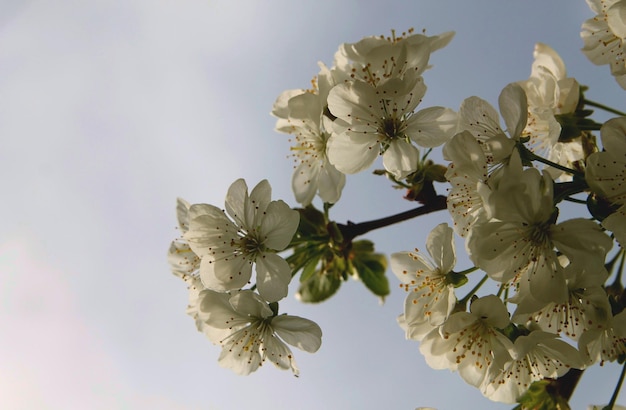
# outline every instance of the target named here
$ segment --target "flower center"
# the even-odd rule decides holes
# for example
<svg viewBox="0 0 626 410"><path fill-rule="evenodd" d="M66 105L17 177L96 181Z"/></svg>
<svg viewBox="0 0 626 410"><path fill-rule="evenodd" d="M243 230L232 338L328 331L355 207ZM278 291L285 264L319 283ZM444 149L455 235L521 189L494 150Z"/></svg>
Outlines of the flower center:
<svg viewBox="0 0 626 410"><path fill-rule="evenodd" d="M257 255L265 251L265 247L259 239L255 236L249 233L244 236L237 242L233 241L230 245L237 247L236 252L249 259L256 259Z"/></svg>
<svg viewBox="0 0 626 410"><path fill-rule="evenodd" d="M551 223L542 223L534 226L530 231L529 240L530 238L531 243L538 247L542 247L550 243L550 229Z"/></svg>

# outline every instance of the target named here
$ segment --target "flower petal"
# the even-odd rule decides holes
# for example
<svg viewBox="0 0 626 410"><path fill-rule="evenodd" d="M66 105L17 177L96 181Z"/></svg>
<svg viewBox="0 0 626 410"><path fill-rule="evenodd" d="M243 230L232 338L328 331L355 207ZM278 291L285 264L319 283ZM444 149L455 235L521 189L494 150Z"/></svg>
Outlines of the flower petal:
<svg viewBox="0 0 626 410"><path fill-rule="evenodd" d="M271 249L280 251L289 245L297 229L299 222L299 215L298 211L291 209L283 200L277 200L270 203L266 209L266 213L261 221L259 233L264 246Z"/></svg>
<svg viewBox="0 0 626 410"><path fill-rule="evenodd" d="M526 94L521 86L515 83L513 83L506 86L502 91L499 97L499 107L503 118L507 126L507 130L510 136L517 140L526 126L528 110Z"/></svg>
<svg viewBox="0 0 626 410"><path fill-rule="evenodd" d="M445 274L453 270L456 262L454 239L454 231L445 222L436 226L428 235L426 245L429 253L439 268L442 274Z"/></svg>
<svg viewBox="0 0 626 410"><path fill-rule="evenodd" d="M256 284L259 292L262 297L269 302L275 302L285 297L288 293L288 285L291 279L291 270L288 263L284 259L277 255L272 253L263 253L256 261L257 282Z"/></svg>
<svg viewBox="0 0 626 410"><path fill-rule="evenodd" d="M327 152L329 161L341 172L345 174L352 174L357 173L369 167L374 161L379 153L379 144L376 136L364 134L358 138L352 136L347 132L339 134L332 134L329 139L327 145Z"/></svg>
<svg viewBox="0 0 626 410"><path fill-rule="evenodd" d="M274 329L275 333L283 339L287 343L302 350L312 353L316 352L321 345L322 330L316 323L310 320L296 316L284 315L280 315L273 318L271 324Z"/></svg>
<svg viewBox="0 0 626 410"><path fill-rule="evenodd" d="M419 160L419 150L411 144L403 140L398 139L391 142L389 146L383 155L383 164L386 170L393 174L399 180L416 171Z"/></svg>

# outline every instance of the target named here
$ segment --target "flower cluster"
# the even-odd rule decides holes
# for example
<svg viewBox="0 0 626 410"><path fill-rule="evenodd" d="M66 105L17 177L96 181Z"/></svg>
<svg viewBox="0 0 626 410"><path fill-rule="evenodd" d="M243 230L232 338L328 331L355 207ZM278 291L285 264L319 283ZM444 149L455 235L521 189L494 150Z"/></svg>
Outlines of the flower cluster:
<svg viewBox="0 0 626 410"><path fill-rule="evenodd" d="M624 184L626 180L626 117L610 120L601 127L603 152L586 153L583 143L591 138L584 131L572 137L570 128L566 133L557 119L576 114L581 92L576 80L566 78L564 65L557 53L546 45L537 44L531 76L528 80L508 85L499 96L500 110L507 132L503 131L497 111L487 102L473 96L464 101L459 111L459 132L443 148L444 157L450 161L446 175L449 184L448 209L454 223L452 229L445 224L435 227L427 239L427 251L435 262L430 264L421 252L403 252L392 255L392 269L409 293L399 322L408 338L422 342L419 348L432 368L456 370L463 379L492 400L513 403L520 399L534 381L563 376L571 368L581 369L600 361L613 361L626 352L622 313L611 306L610 298L603 286L608 276L604 263L614 242L605 230L611 231L618 242L624 240ZM606 216L593 220L582 218L561 219L560 206L576 194L585 192L606 204ZM499 285L499 294L477 298L476 289L460 300L455 296L455 288L468 281L459 277L478 269ZM454 272L454 231L465 240L465 247L474 267L462 272ZM464 311L469 301L469 312Z"/></svg>
<svg viewBox="0 0 626 410"><path fill-rule="evenodd" d="M187 281L190 291L188 312L211 341L223 345L219 363L243 375L252 372L268 358L279 368L298 370L286 343L312 353L321 345L321 329L308 319L278 314L278 301L287 295L291 278L301 271L299 296L303 302L320 302L333 295L348 276L357 277L381 299L388 294L385 256L374 252L373 242L353 240L372 230L446 208L453 223L441 223L428 234L425 253L419 250L392 253L390 267L407 294L398 322L407 338L421 343L419 349L431 367L453 371L491 400L508 403L521 402L523 408L560 408L570 397L547 385L572 371L607 361L626 360L626 293L620 281L626 254L626 114L584 99L585 88L567 74L564 62L555 50L543 43L536 44L529 78L506 85L498 98L498 109L475 95L464 100L458 110L442 107L417 108L426 92L424 77L432 53L448 44L454 33L431 36L410 32L370 38L340 46L330 67L322 64L311 89L287 90L278 97L271 112L277 119L276 130L293 135L292 156L296 163L292 183L295 200L305 208L292 209L284 202L271 200L269 183L263 180L249 193L244 180L238 180L229 188L224 211L211 205L178 202L178 218L182 237L172 243L168 257L174 274ZM341 198L347 175L367 170L380 155L384 169L374 173L388 176L396 187L407 188L406 200L420 202L420 208L361 224L339 224L329 219L329 208ZM619 84L626 89L623 40L626 36L626 1L587 0L596 16L582 24L583 51L595 64L609 64ZM457 271L456 240L462 240L472 266ZM620 115L601 124L591 119L590 105ZM446 165L437 165L427 158L433 148L441 146ZM447 196L437 193L434 182L445 183ZM312 205L317 195L325 205L323 213ZM460 298L456 292L469 283L475 285ZM287 249L294 250L285 260L276 253ZM591 132L600 131L601 145ZM606 284L615 271L614 283ZM571 218L572 210L583 214ZM487 292L482 285L493 283Z"/></svg>
<svg viewBox="0 0 626 410"><path fill-rule="evenodd" d="M338 202L345 180L345 174L353 174L369 168L378 156L382 155L384 168L396 178L401 179L417 170L420 156L418 147L432 148L441 145L454 135L457 129L457 117L454 111L443 107L431 107L415 111L427 90L422 75L427 68L431 53L447 44L453 38L453 32L431 37L410 32L398 37L367 37L356 43L341 45L335 55L334 64L330 69L320 62L321 70L314 81L314 90L289 90L280 95L271 113L278 118L276 127L278 131L295 135L294 156L297 162L293 178L293 188L297 201L304 205L309 205L317 192L324 202L333 203Z"/></svg>
<svg viewBox="0 0 626 410"><path fill-rule="evenodd" d="M288 246L298 226L299 214L284 202L271 200L271 186L264 179L249 193L245 180L239 179L232 184L227 193L224 211L212 205L204 204L191 205L182 199L178 199L177 214L182 237L172 241L168 257L173 273L188 283L190 298L187 313L195 319L198 330L206 334L211 341L222 346L219 363L241 375L255 371L267 358L280 368L291 369L297 376L298 370L290 350L284 342L309 352L315 352L321 345L321 329L313 321L295 316L278 315L278 301L286 296L292 272L287 262L276 253ZM251 281L253 266L256 273L255 291L242 289Z"/></svg>

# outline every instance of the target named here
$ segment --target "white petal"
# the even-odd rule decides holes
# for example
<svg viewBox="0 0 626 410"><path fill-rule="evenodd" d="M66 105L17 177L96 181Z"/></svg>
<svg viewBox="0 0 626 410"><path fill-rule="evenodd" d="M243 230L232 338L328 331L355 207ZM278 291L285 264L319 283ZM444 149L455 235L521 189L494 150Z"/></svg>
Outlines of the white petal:
<svg viewBox="0 0 626 410"><path fill-rule="evenodd" d="M391 142L391 143L383 155L383 164L386 170L393 174L398 179L402 179L416 170L419 162L419 151L412 144L405 142L407 141L397 139Z"/></svg>
<svg viewBox="0 0 626 410"><path fill-rule="evenodd" d="M323 202L330 203L335 203L339 201L343 189L345 185L346 179L345 175L339 171L326 159L318 176L319 195Z"/></svg>
<svg viewBox="0 0 626 410"><path fill-rule="evenodd" d="M294 97L302 94L306 92L305 90L301 89L296 89L292 90L287 90L280 94L276 100L273 106L271 114L278 118L285 119L289 117L288 104L289 100Z"/></svg>
<svg viewBox="0 0 626 410"><path fill-rule="evenodd" d="M436 269L431 263L418 253L417 254L405 252L399 252L391 255L390 260L391 269L398 279L404 284L410 285L414 283L417 273L423 274L428 274L435 271Z"/></svg>
<svg viewBox="0 0 626 410"><path fill-rule="evenodd" d="M295 363L291 350L280 340L272 334L266 333L264 336L263 344L265 349L263 353L264 358L269 360L277 367L284 370L291 369L297 377L299 374L299 370Z"/></svg>
<svg viewBox="0 0 626 410"><path fill-rule="evenodd" d="M377 138L373 136L366 138L353 138L346 132L341 134L332 134L328 141L327 150L329 161L341 172L345 174L353 174L364 170L371 165L379 154L379 144Z"/></svg>
<svg viewBox="0 0 626 410"><path fill-rule="evenodd" d="M211 327L219 329L226 329L248 323L250 319L241 315L234 310L229 302L231 296L227 293L220 293L210 290L203 290L198 297L198 313L201 320Z"/></svg>
<svg viewBox="0 0 626 410"><path fill-rule="evenodd" d="M453 110L442 107L430 107L419 111L411 116L407 121L408 124L406 132L410 137L418 146L430 148L439 146L451 139L457 132L458 124L457 114Z"/></svg>
<svg viewBox="0 0 626 410"><path fill-rule="evenodd" d="M301 162L294 171L292 179L292 189L297 202L305 206L311 203L318 189L317 182L320 171L320 168L317 162L312 163L306 162Z"/></svg>
<svg viewBox="0 0 626 410"><path fill-rule="evenodd" d="M462 103L459 112L459 116L475 137L480 141L484 141L503 133L499 124L499 116L496 110L486 101L476 96L465 99Z"/></svg>
<svg viewBox="0 0 626 410"><path fill-rule="evenodd" d="M200 259L191 249L187 242L180 240L173 240L168 251L168 262L173 274L183 279L184 279L200 268Z"/></svg>
<svg viewBox="0 0 626 410"><path fill-rule="evenodd" d="M626 145L625 141L626 131L626 117L619 117L607 121L601 128L601 138L604 149L621 162L626 162Z"/></svg>
<svg viewBox="0 0 626 410"><path fill-rule="evenodd" d="M271 200L271 187L268 181L264 179L255 186L249 196L249 201L246 205L246 211L245 209L247 228L256 228L260 222L259 220L265 211Z"/></svg>
<svg viewBox="0 0 626 410"><path fill-rule="evenodd" d="M328 107L330 112L335 116L341 118L352 125L356 125L355 122L372 120L375 125L377 118L382 118L383 114L380 109L379 99L373 86L367 83L360 81L352 81L350 82L338 85L332 88L328 96Z"/></svg>
<svg viewBox="0 0 626 410"><path fill-rule="evenodd" d="M207 288L221 291L241 289L248 283L251 277L252 266L251 262L240 256L231 255L230 257L216 260L211 260L206 257L202 258L200 272L202 282Z"/></svg>
<svg viewBox="0 0 626 410"><path fill-rule="evenodd" d="M317 351L321 345L322 330L315 322L296 316L284 315L280 315L273 318L271 324L274 329L275 333L283 339L287 343L302 350L312 353Z"/></svg>
<svg viewBox="0 0 626 410"><path fill-rule="evenodd" d="M526 95L523 89L517 83L513 83L506 86L502 91L499 97L499 107L503 118L507 126L507 131L512 138L518 139L522 132L526 126L528 109Z"/></svg>
<svg viewBox="0 0 626 410"><path fill-rule="evenodd" d="M572 264L577 264L591 271L599 271L603 269L605 258L607 254L613 246L613 242L597 223L583 218L574 218L562 222L551 228L551 238L558 250L564 253L568 258Z"/></svg>
<svg viewBox="0 0 626 410"><path fill-rule="evenodd" d="M177 202L176 209L177 219L181 233L186 232L189 226L189 212L190 204L185 200L181 198L177 198Z"/></svg>
<svg viewBox="0 0 626 410"><path fill-rule="evenodd" d="M622 39L626 39L626 2L622 1L617 1L609 7L606 13L607 18L607 22L612 32L618 37Z"/></svg>
<svg viewBox="0 0 626 410"><path fill-rule="evenodd" d="M269 302L275 302L285 297L288 293L288 285L291 279L291 270L288 263L278 255L270 253L263 253L256 261L257 282L256 284L259 292L262 297Z"/></svg>
<svg viewBox="0 0 626 410"><path fill-rule="evenodd" d="M475 300L470 306L471 313L488 323L489 325L499 329L505 328L509 323L509 314L501 299L494 295L489 295Z"/></svg>
<svg viewBox="0 0 626 410"><path fill-rule="evenodd" d="M225 202L225 208L229 215L236 221L239 226L246 227L250 226L246 222L246 207L245 205L248 201L248 187L244 179L239 179L232 183L228 190Z"/></svg>
<svg viewBox="0 0 626 410"><path fill-rule="evenodd" d="M622 248L626 248L626 205L625 204L602 221L602 226L613 233L616 239Z"/></svg>
<svg viewBox="0 0 626 410"><path fill-rule="evenodd" d="M291 209L285 202L280 200L273 201L266 207L266 213L262 218L259 232L263 245L270 249L277 250L282 250L289 245L297 229L299 222L299 213L295 210Z"/></svg>
<svg viewBox="0 0 626 410"><path fill-rule="evenodd" d="M548 45L543 43L536 43L533 54L534 60L532 67L534 71L539 67L544 67L558 80L566 78L566 70L565 65L562 59L556 51ZM532 72L530 76L534 76Z"/></svg>
<svg viewBox="0 0 626 410"><path fill-rule="evenodd" d="M265 318L270 317L273 313L272 311L265 301L257 294L250 290L245 290L234 293L229 299L229 303L238 314L248 318L249 321L252 318Z"/></svg>
<svg viewBox="0 0 626 410"><path fill-rule="evenodd" d="M454 240L454 232L445 222L436 226L428 235L426 244L428 251L436 264L439 267L442 274L452 271L456 262Z"/></svg>
<svg viewBox="0 0 626 410"><path fill-rule="evenodd" d="M224 344L218 360L218 364L223 367L231 370L237 374L245 376L257 370L262 363L262 358L258 348L255 349L243 350L240 345L233 345L234 342Z"/></svg>

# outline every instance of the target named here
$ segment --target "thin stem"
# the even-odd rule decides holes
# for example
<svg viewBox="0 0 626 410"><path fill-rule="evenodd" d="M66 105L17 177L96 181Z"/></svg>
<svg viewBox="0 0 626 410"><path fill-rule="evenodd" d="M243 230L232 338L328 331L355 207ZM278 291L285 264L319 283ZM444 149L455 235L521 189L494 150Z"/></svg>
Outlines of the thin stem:
<svg viewBox="0 0 626 410"><path fill-rule="evenodd" d="M564 198L563 199L563 200L568 201L574 203L586 205L587 203L587 201L575 198L569 196Z"/></svg>
<svg viewBox="0 0 626 410"><path fill-rule="evenodd" d="M479 269L475 266L471 268L469 268L459 272L455 272L456 274L465 275L466 275Z"/></svg>
<svg viewBox="0 0 626 410"><path fill-rule="evenodd" d="M585 191L589 188L585 180L583 179L576 179L573 181L557 183L554 186L554 199L553 197L554 204L556 204L567 198L571 198L571 196Z"/></svg>
<svg viewBox="0 0 626 410"><path fill-rule="evenodd" d="M498 297L500 297L507 287L503 283L498 290L497 294L495 295ZM502 299L505 300L506 300L506 298Z"/></svg>
<svg viewBox="0 0 626 410"><path fill-rule="evenodd" d="M586 131L599 131L601 128L602 124L599 124L596 123L592 124L588 124L590 125L582 124L578 124L577 127L579 130Z"/></svg>
<svg viewBox="0 0 626 410"><path fill-rule="evenodd" d="M622 366L622 370L615 389L608 405L603 408L603 410L611 410L613 409L619 393L626 374L626 363Z"/></svg>
<svg viewBox="0 0 626 410"><path fill-rule="evenodd" d="M447 205L447 196L438 195L423 206L383 218L354 224L350 221L346 224L337 224L344 238L344 242L348 242L357 237L373 230L388 226L414 218L419 216L446 209Z"/></svg>
<svg viewBox="0 0 626 410"><path fill-rule="evenodd" d="M522 144L520 143L518 146L520 150L523 157L531 161L537 161L570 174L575 175L583 175L581 172L550 161L542 157L537 155L531 151Z"/></svg>
<svg viewBox="0 0 626 410"><path fill-rule="evenodd" d="M626 113L624 113L620 111L602 104L587 99L583 99L583 104L595 107L620 116L626 116Z"/></svg>
<svg viewBox="0 0 626 410"><path fill-rule="evenodd" d="M465 305L470 299L488 279L488 275L485 275L480 281L467 295L457 302L457 304Z"/></svg>

